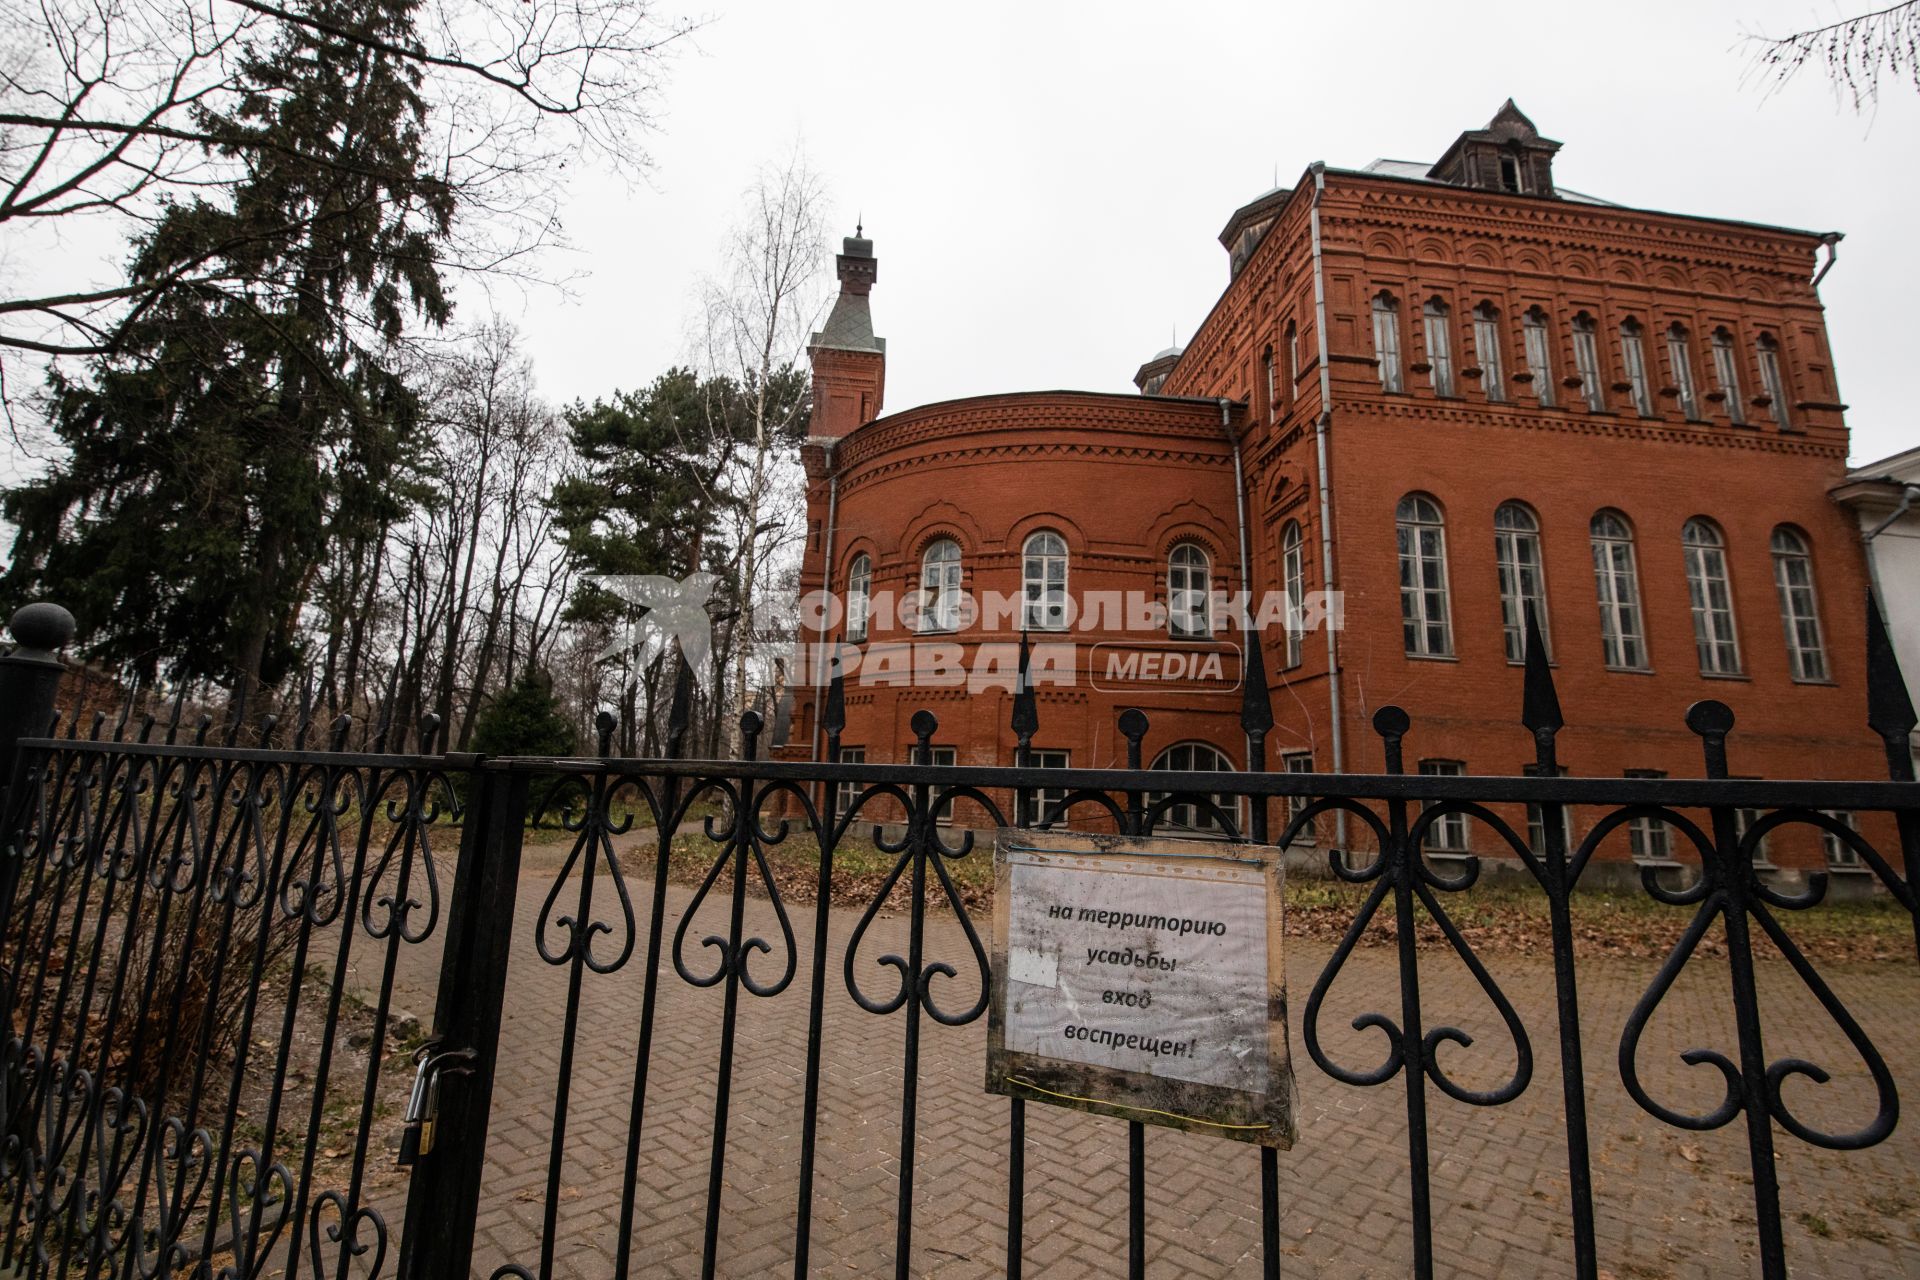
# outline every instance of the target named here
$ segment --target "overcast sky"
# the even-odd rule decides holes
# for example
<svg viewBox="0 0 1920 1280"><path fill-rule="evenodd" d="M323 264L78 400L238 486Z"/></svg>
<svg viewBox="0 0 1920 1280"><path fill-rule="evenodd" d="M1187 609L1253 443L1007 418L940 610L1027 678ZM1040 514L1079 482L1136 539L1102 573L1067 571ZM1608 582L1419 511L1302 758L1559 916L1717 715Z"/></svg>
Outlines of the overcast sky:
<svg viewBox="0 0 1920 1280"><path fill-rule="evenodd" d="M1227 281L1227 257L1214 238L1233 208L1318 161L1355 168L1377 157L1434 160L1461 130L1481 127L1510 95L1546 135L1562 142L1555 181L1623 204L1846 233L1838 264L1821 286L1857 464L1918 444L1912 292L1920 280L1920 92L1895 79L1873 115L1855 115L1814 69L1773 95L1749 83L1741 36L1830 22L1840 9L1815 3L1615 3L1570 9L1544 4L1087 4L853 5L725 0L670 70L651 186L632 188L589 172L576 177L567 229L575 250L552 265L579 273L569 296L498 297L491 303L525 329L544 394L564 401L642 384L682 355L697 277L717 267L721 236L757 166L801 144L832 192L837 228L862 213L881 265L872 305L876 331L888 339L887 410L976 393L1057 388L1127 391L1138 364L1199 324ZM461 319L479 320L488 302L470 298Z"/></svg>

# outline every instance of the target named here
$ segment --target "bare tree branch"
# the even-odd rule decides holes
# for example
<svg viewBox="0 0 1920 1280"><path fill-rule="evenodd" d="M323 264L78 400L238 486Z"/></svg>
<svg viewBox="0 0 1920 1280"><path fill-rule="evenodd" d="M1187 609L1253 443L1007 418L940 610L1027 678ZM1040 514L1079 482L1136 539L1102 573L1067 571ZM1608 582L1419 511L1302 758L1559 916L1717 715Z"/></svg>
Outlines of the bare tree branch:
<svg viewBox="0 0 1920 1280"><path fill-rule="evenodd" d="M1854 110L1860 111L1878 100L1883 74L1906 79L1920 91L1920 0L1905 0L1898 4L1778 38L1756 35L1745 38L1752 53L1749 74L1777 90L1810 64L1821 66L1837 92L1846 93Z"/></svg>

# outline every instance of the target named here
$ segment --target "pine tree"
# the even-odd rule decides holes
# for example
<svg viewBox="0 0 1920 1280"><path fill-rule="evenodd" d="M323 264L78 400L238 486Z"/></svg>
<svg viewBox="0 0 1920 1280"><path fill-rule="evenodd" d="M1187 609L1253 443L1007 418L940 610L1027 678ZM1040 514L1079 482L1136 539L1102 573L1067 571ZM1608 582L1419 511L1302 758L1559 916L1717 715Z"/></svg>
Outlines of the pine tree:
<svg viewBox="0 0 1920 1280"><path fill-rule="evenodd" d="M276 680L297 657L297 621L331 529L390 519L419 478L406 473L418 406L396 369L392 349L413 316L442 325L451 311L440 274L440 245L451 231L454 203L448 187L426 170L418 68L368 43L327 36L329 24L402 45L412 37L412 0L311 0L312 24L279 23L270 42L246 53L243 92L230 116L201 121L208 136L244 137L247 143L216 148L212 162L247 166L226 202L174 202L134 248L132 279L194 278L204 283L157 292L114 355L95 360L82 380L52 377L52 427L70 455L43 477L5 492L0 509L19 528L5 585L14 597L42 594L72 607L91 655L151 677L163 663L177 676L235 677L241 688Z"/></svg>

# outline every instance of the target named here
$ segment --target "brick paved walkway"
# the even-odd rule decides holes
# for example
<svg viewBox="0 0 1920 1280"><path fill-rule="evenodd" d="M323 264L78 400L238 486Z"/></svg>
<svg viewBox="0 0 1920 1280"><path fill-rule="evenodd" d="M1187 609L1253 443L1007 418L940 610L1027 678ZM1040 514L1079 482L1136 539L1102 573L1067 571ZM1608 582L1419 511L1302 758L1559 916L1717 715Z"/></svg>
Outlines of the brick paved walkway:
<svg viewBox="0 0 1920 1280"><path fill-rule="evenodd" d="M1615 1067L1619 1030L1654 966L1595 958L1584 963L1582 995L1602 1266L1617 1280L1756 1275L1742 1127L1691 1135L1660 1126L1626 1098ZM1526 1277L1572 1273L1551 968L1537 961L1490 955L1488 964L1530 1028L1534 1083L1518 1103L1492 1111L1462 1106L1430 1090L1436 1252L1443 1277ZM1410 1263L1402 1084L1359 1090L1330 1081L1306 1057L1297 1022L1326 948L1301 944L1287 956L1302 1137L1280 1160L1286 1274L1327 1278L1407 1275ZM892 1275L903 1016L870 1016L849 1000L839 967L855 916L836 911L831 919L813 1274L830 1277ZM799 1151L812 908L794 909L801 970L791 989L773 1000L742 997L718 1272L733 1278L790 1272ZM913 1270L951 1280L1002 1274L1008 1101L983 1093L985 1020L955 1030L924 1021ZM536 1268L567 974L540 961L530 935L551 877L530 873L522 882L475 1269L482 1277L513 1261ZM691 988L664 962L637 1201L634 1275L698 1275L722 992ZM1910 1118L1889 1142L1864 1153L1821 1152L1778 1132L1788 1246L1796 1277L1920 1276L1920 1127ZM594 1280L611 1274L645 954L643 937L628 967L584 982L554 1276ZM1027 1274L1061 1280L1125 1274L1125 1125L1039 1105L1028 1107ZM1149 1274L1157 1276L1259 1276L1258 1156L1248 1147L1147 1130ZM1678 1063L1684 1047L1733 1047L1724 961L1698 956L1643 1041L1642 1078L1670 1105L1701 1111L1718 1099L1718 1073ZM1764 969L1769 1054L1809 1056L1835 1073L1833 1085L1788 1084L1797 1111L1840 1128L1858 1127L1873 1111L1865 1072L1784 963ZM1890 1062L1903 1095L1920 1098L1920 974L1906 964L1825 972ZM1424 970L1428 1026L1452 1021L1480 1038L1473 1048L1443 1047L1456 1077L1481 1088L1505 1078L1512 1052L1500 1023L1459 962L1434 954ZM1382 1054L1381 1034L1347 1028L1359 1012L1399 1009L1393 951L1359 949L1329 997L1322 1036L1340 1061L1370 1068ZM893 991L893 974L871 958L905 946L905 918L878 919L859 959L877 994ZM928 953L962 969L949 1008L968 998L966 945L950 914L931 926ZM434 957L423 947L400 976L400 1004L430 1009ZM749 900L747 926L776 945L754 968L769 975L784 961L770 904ZM726 930L725 903L712 900L689 932L689 964L707 965L696 939ZM668 934L692 895L676 885L668 891ZM643 930L650 885L630 885Z"/></svg>

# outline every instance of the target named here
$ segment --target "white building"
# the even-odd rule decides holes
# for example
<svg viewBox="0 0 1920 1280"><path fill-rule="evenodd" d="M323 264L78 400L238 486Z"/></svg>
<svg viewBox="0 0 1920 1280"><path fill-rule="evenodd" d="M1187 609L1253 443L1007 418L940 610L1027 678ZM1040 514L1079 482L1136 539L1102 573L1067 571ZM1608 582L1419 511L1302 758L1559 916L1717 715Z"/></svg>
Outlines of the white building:
<svg viewBox="0 0 1920 1280"><path fill-rule="evenodd" d="M1860 524L1869 569L1910 694L1920 704L1920 446L1848 471L1846 481L1831 491L1835 500L1852 511Z"/></svg>

